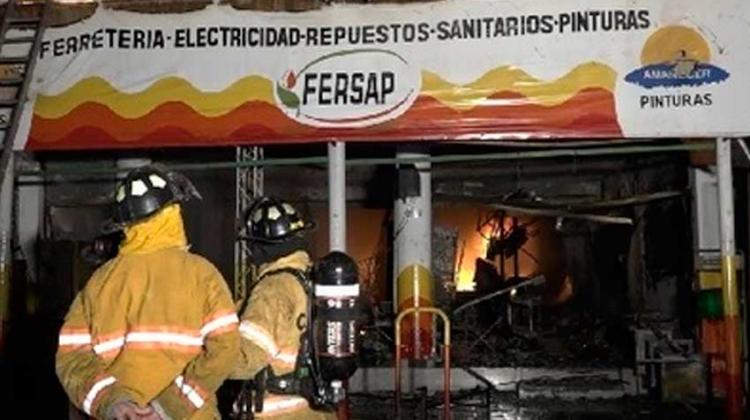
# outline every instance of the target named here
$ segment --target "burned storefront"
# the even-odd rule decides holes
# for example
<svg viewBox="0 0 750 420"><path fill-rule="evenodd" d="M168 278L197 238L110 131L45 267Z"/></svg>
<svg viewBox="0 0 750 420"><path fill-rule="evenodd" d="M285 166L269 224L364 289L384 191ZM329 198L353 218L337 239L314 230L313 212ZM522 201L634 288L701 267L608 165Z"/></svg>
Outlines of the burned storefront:
<svg viewBox="0 0 750 420"><path fill-rule="evenodd" d="M211 1L7 1L0 41L0 127L5 133L0 168L0 393L23 418L78 418L112 402L102 396L123 380L143 400L123 401L150 416L170 417L156 399L172 386L183 402L199 410L216 402L223 418L269 417L272 410L321 409L341 419L420 418L743 418L747 373L746 257L748 253L748 126L742 114L750 97L750 85L740 75L750 60L746 47L748 6L738 1L688 2L678 11L663 1L648 5L616 0L588 4L446 0L425 2ZM122 256L124 229L102 229L123 197L144 197L178 178L188 179L202 200L163 199L158 210L179 203L186 239L174 248L204 257L224 280L239 314L224 310L219 325L208 315L192 330L124 322L122 331L104 331L92 324L61 332L69 309L94 274ZM198 383L185 365L156 391L141 391L140 371L118 372L122 351L167 353L177 347L204 354L214 327L238 334L242 349L257 347L269 357L262 375ZM265 309L296 328L264 328L242 319L271 259L259 261L261 243L286 257L281 241L294 237L295 249L311 257L293 272L301 314ZM69 350L86 355L100 372L74 390L60 378L59 356ZM145 167L157 172L136 187L126 177ZM298 331L292 351L277 334ZM259 223L288 225L252 234ZM132 305L125 294L112 305Z"/></svg>

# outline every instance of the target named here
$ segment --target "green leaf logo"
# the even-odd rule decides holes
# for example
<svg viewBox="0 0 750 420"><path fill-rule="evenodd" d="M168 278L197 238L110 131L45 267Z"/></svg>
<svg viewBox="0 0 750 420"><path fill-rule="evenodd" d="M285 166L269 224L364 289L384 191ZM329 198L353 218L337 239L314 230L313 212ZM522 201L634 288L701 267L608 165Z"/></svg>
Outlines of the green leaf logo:
<svg viewBox="0 0 750 420"><path fill-rule="evenodd" d="M289 70L276 85L277 96L286 107L292 109L296 109L299 113L300 102L299 97L292 90L296 84L297 78L293 70Z"/></svg>
<svg viewBox="0 0 750 420"><path fill-rule="evenodd" d="M291 109L299 109L300 105L300 100L296 93L290 90L286 89L279 84L278 83L276 87L277 97L281 100L282 104Z"/></svg>

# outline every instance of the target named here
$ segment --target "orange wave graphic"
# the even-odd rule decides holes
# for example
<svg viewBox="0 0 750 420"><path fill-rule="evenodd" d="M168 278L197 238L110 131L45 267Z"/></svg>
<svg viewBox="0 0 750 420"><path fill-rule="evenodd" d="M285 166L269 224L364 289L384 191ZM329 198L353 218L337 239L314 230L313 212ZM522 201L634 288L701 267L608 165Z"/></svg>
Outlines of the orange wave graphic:
<svg viewBox="0 0 750 420"><path fill-rule="evenodd" d="M105 106L120 117L132 119L145 117L161 105L171 102L181 102L193 109L197 114L209 117L218 117L228 114L247 103L255 101L276 104L273 81L263 76L253 75L239 79L221 90L209 91L198 89L190 81L177 77L163 78L136 92L126 92L119 89L106 80L99 77L89 77L81 80L57 95L39 95L35 101L34 114L46 119L62 118L79 107L89 103L95 103ZM436 73L426 71L422 73L421 95L433 97L446 106L459 110L465 110L485 105L488 99L499 92L512 91L524 96L529 102L547 106L557 106L569 100L583 89L596 88L613 91L616 79L616 72L607 65L592 62L579 65L555 80L545 81L534 77L520 69L507 66L494 68L469 84L457 84L446 81Z"/></svg>
<svg viewBox="0 0 750 420"><path fill-rule="evenodd" d="M124 118L106 106L96 103L83 103L62 117L51 119L37 115L33 117L31 130L27 147L33 150L56 149L73 149L221 145L323 141L333 138L345 138L353 140L432 140L469 137L487 134L511 138L544 137L618 137L622 135L616 116L613 93L605 89L594 88L581 90L559 105L551 106L540 105L517 93L501 92L488 96L484 105L465 110L453 108L432 97L420 96L404 114L388 122L364 128L316 128L303 125L291 119L275 106L263 101L246 102L230 112L216 117L203 116L185 103L173 102L161 104L146 115L133 119Z"/></svg>

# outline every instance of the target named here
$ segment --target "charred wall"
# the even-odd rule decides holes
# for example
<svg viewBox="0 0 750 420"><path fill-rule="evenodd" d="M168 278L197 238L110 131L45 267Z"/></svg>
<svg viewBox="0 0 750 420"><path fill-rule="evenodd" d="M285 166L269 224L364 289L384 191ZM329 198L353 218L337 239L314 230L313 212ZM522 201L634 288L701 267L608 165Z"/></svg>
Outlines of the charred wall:
<svg viewBox="0 0 750 420"><path fill-rule="evenodd" d="M467 250L469 262L460 263L455 277L473 277L473 259L486 251L486 240L476 233L477 220L500 202L531 206L536 202L550 208L567 209L586 204L585 213L631 218L632 226L553 217L538 217L537 237L531 238L525 247L538 261L534 261L524 253L520 256L523 275L544 274L547 279L544 301L557 310L579 312L612 323L626 322L635 315L680 321L682 335L691 335L693 326L692 271L687 155L671 154L465 163L433 165L432 173L435 229L454 228L459 230L459 254ZM349 242L366 241L352 249L359 260L379 255L380 269L377 273L378 296L391 297L390 245L392 232L389 214L393 198L393 168L386 166L365 167L355 166L347 170L347 197L349 201ZM327 195L326 170L321 165L297 168L267 168L266 173L266 191L292 197L315 208L314 216L325 224ZM349 158L392 156L387 148L353 147L348 148ZM479 153L498 149L434 147L433 154L470 150ZM676 194L668 199L640 199L663 191ZM315 246L327 249L327 239L313 239ZM327 229L321 229L321 235L327 235ZM371 216L359 217L368 211ZM514 201L513 195L523 197Z"/></svg>

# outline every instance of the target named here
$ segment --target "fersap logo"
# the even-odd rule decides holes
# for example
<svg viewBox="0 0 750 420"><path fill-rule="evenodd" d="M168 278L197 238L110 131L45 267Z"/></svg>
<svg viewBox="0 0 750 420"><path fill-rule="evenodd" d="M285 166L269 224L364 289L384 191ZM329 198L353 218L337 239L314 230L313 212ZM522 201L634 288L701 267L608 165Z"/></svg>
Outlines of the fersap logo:
<svg viewBox="0 0 750 420"><path fill-rule="evenodd" d="M287 115L307 125L323 127L362 127L372 125L392 119L406 110L415 98L420 84L419 73L413 70L404 58L391 51L379 49L358 49L336 52L322 56L310 62L297 71L289 70L276 85L276 95Z"/></svg>

